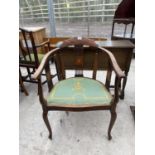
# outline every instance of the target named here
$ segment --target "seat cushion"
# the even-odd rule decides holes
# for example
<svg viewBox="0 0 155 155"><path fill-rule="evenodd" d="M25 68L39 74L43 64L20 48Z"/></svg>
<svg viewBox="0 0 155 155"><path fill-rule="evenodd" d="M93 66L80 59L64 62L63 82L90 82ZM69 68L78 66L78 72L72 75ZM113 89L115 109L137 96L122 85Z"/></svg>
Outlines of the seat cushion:
<svg viewBox="0 0 155 155"><path fill-rule="evenodd" d="M80 77L75 77L77 78L71 78L58 82L54 87L47 98L47 102L49 106L66 106L64 107L71 106L76 107L85 106L93 106L110 105L112 100L112 96L108 91L104 85L98 81L92 79Z"/></svg>
<svg viewBox="0 0 155 155"><path fill-rule="evenodd" d="M39 62L41 62L44 56L44 54L37 54L38 56ZM34 54L32 52L30 55L32 61L35 61ZM29 61L30 61L29 55L26 55L26 60Z"/></svg>

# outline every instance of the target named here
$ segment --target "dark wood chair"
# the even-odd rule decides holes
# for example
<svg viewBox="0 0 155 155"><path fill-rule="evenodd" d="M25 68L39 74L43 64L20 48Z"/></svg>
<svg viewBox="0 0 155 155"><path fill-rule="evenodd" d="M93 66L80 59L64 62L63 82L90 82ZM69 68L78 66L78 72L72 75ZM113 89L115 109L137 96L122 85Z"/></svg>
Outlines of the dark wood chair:
<svg viewBox="0 0 155 155"><path fill-rule="evenodd" d="M133 43L135 43L134 29L135 23L135 19L133 18L115 18L113 19L112 30L111 39L114 40L129 40ZM122 25L121 27L117 27L116 29L116 24Z"/></svg>
<svg viewBox="0 0 155 155"><path fill-rule="evenodd" d="M112 138L111 133L112 128L116 119L117 114L116 113L116 108L119 98L119 86L121 79L125 77L124 73L122 71L118 65L113 54L109 51L103 48L99 47L93 40L84 38L72 38L62 42L58 44L58 48L52 50L45 55L39 67L33 76L34 79L38 79L39 95L40 102L42 106L43 112L43 119L46 125L49 132L49 138L52 139L52 131L48 119L47 115L49 111L55 111L53 110L64 111L72 111L77 112L81 111L102 110L109 110L111 114L111 118L108 130L108 137L109 141ZM45 99L43 88L41 82L41 74L44 69L48 64L49 61L54 58L55 62L57 66L58 73L60 74L60 80L54 86L52 79L48 78L51 88L51 89L47 97ZM97 80L96 81L96 76L98 65L99 53L103 53L105 55L105 59L103 59L103 64L107 65L105 61L108 63L108 68L107 73L106 80L105 84ZM90 68L93 72L92 74L92 78L84 77L82 73L83 69L88 65L87 61L92 59ZM111 93L109 89L109 76L113 70L116 76L115 79L114 90L114 94ZM72 63L72 68L75 72L75 77L66 78L66 71L68 62ZM69 48L72 48L73 50L72 54L70 54L71 62L66 60L70 58L65 54ZM90 53L93 54L89 57L85 57L85 49L87 49L95 51ZM46 74L49 75L49 70L47 70Z"/></svg>
<svg viewBox="0 0 155 155"><path fill-rule="evenodd" d="M38 67L42 60L44 56L43 52L44 53L48 53L46 52L50 50L50 42L48 40L38 45L35 44L35 41L33 36L33 32L25 29L23 28L19 28L19 63L19 69L21 73L21 77L22 82L25 82L38 83L38 81L33 79L32 80L32 75ZM23 75L22 72L21 68L25 68L26 70L26 75ZM41 83L43 84L47 82L47 80L45 80ZM46 67L47 71L49 68L50 67ZM52 74L51 76L53 77Z"/></svg>

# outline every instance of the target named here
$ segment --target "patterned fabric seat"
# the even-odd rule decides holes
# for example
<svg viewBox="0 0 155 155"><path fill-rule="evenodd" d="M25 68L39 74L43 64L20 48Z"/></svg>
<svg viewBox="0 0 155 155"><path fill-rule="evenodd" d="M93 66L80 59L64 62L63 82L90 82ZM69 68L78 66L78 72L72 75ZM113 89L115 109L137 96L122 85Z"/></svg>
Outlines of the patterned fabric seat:
<svg viewBox="0 0 155 155"><path fill-rule="evenodd" d="M47 98L48 107L49 106L55 106L53 105L60 106L66 106L64 107L70 106L74 107L79 106L77 107L88 106L97 106L110 105L112 100L112 96L111 95L103 84L98 81L92 79L80 77L76 78L71 78L58 82L54 87Z"/></svg>

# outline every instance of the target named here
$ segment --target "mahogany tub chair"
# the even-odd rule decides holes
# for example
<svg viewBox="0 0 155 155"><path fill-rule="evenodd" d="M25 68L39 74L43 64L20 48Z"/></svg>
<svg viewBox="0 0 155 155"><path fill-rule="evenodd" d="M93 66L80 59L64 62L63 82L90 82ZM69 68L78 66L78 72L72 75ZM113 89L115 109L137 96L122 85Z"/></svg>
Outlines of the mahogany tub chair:
<svg viewBox="0 0 155 155"><path fill-rule="evenodd" d="M40 102L42 106L43 112L43 119L49 132L49 138L52 139L52 131L48 119L47 115L49 111L72 111L77 112L81 111L102 110L109 110L111 114L111 118L108 130L108 137L109 141L112 138L111 133L112 128L116 119L117 114L116 113L116 108L119 97L119 89L118 91L120 80L126 76L124 74L118 65L115 58L111 52L103 48L99 47L93 40L85 38L72 38L62 42L58 44L57 48L52 50L45 55L39 67L36 71L33 76L34 79L38 79L39 83L38 82L39 90L39 96ZM54 58L57 68L58 74L60 74L60 80L54 86L52 79L48 78L51 88L51 89L47 97L45 99L43 88L41 84L41 74L43 70L47 66L49 61ZM96 75L98 67L99 54L103 54L102 53L106 55L106 59L108 60L108 65L109 67L106 78L106 83L104 84L96 79ZM109 79L109 75L113 70L116 76L115 81L114 95L110 92L108 87ZM93 71L92 78L84 77L82 72L86 67ZM69 67L76 72L74 77L66 78L66 71ZM85 57L85 52L89 52L89 51L93 51L91 53L92 56ZM67 53L70 48L72 51L68 56ZM103 58L101 62L105 63ZM84 50L88 49L90 50L86 51ZM50 73L45 72L49 75ZM90 66L87 65L90 64Z"/></svg>

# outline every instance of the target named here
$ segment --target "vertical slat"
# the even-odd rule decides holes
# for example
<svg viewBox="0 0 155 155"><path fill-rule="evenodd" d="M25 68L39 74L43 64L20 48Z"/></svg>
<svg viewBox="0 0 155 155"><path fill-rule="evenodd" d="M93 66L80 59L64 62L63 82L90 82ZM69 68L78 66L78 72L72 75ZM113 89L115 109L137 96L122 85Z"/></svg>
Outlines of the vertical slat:
<svg viewBox="0 0 155 155"><path fill-rule="evenodd" d="M45 67L46 76L47 80L47 83L49 91L50 92L51 88L52 90L53 84L51 76L50 67L49 62L48 62Z"/></svg>
<svg viewBox="0 0 155 155"><path fill-rule="evenodd" d="M60 66L58 67L60 67L61 75L60 74L61 78L61 79L65 79L65 72L64 63L62 59L62 57L60 53L59 51L57 55L58 55L58 61Z"/></svg>
<svg viewBox="0 0 155 155"><path fill-rule="evenodd" d="M38 91L40 103L42 104L42 106L45 106L46 104L46 102L44 98L43 93L42 83L41 80L42 82L41 75L38 79ZM45 105L44 105L44 104L45 104Z"/></svg>
<svg viewBox="0 0 155 155"><path fill-rule="evenodd" d="M25 54L24 47L22 45L21 40L19 40L19 52L20 60L21 62L23 57L25 61L26 60L26 56L25 58L26 52ZM22 57L21 55L22 53Z"/></svg>
<svg viewBox="0 0 155 155"><path fill-rule="evenodd" d="M76 45L75 48L76 57L75 58L75 76L78 77L83 77L83 64L84 66L83 57L83 45Z"/></svg>
<svg viewBox="0 0 155 155"><path fill-rule="evenodd" d="M134 37L133 36L134 25L136 24L132 23L131 35L130 38Z"/></svg>
<svg viewBox="0 0 155 155"><path fill-rule="evenodd" d="M124 34L124 38L125 38L127 26L127 24L125 24Z"/></svg>
<svg viewBox="0 0 155 155"><path fill-rule="evenodd" d="M37 68L39 65L39 61L37 53L37 49L36 48L35 43L32 32L30 32L29 36L30 34L30 36L32 47L33 52L35 60L35 62L34 62Z"/></svg>
<svg viewBox="0 0 155 155"><path fill-rule="evenodd" d="M57 54L55 55L54 56L54 61L55 63L57 76L59 81L61 80L61 71L60 64L58 56L58 54Z"/></svg>
<svg viewBox="0 0 155 155"><path fill-rule="evenodd" d="M114 27L115 25L113 20L112 29L111 39L113 39L114 33Z"/></svg>
<svg viewBox="0 0 155 155"><path fill-rule="evenodd" d="M108 90L109 90L111 79L112 72L112 68L110 62L108 62L108 67L107 72L106 81L105 85Z"/></svg>
<svg viewBox="0 0 155 155"><path fill-rule="evenodd" d="M97 70L98 62L98 53L95 53L93 67L93 77L91 78L96 79Z"/></svg>
<svg viewBox="0 0 155 155"><path fill-rule="evenodd" d="M24 40L28 54L30 60L32 63L32 59L31 59L29 47L27 41L26 35L24 31L22 30L21 30Z"/></svg>

